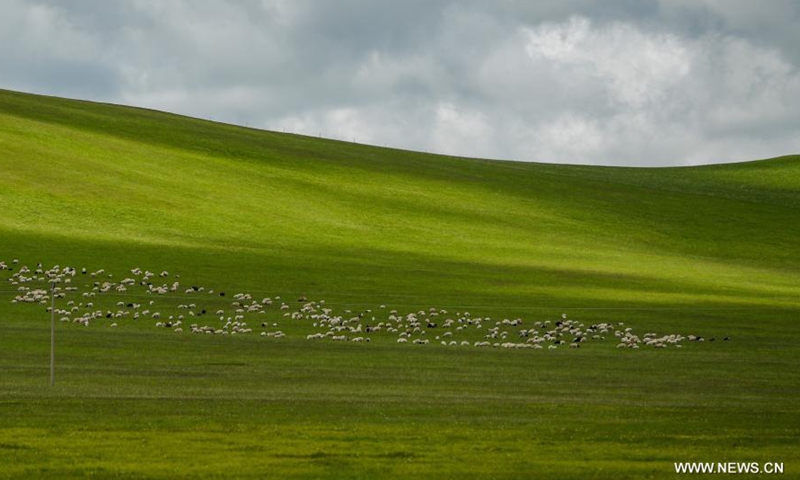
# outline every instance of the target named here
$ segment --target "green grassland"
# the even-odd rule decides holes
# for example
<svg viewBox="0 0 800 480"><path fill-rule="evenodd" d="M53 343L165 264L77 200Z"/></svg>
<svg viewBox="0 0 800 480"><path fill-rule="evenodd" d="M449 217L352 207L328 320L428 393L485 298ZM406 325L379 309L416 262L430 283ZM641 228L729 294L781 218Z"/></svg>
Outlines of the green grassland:
<svg viewBox="0 0 800 480"><path fill-rule="evenodd" d="M44 306L10 302L19 293L6 269L0 279L0 478L672 478L677 460L785 462L787 478L800 473L800 323L800 156L735 164L685 168L645 169L555 165L454 158L231 126L147 110L0 91L0 261L105 270L119 280L134 267L180 275L181 291L163 298L134 291L92 298L99 308L112 311L118 301L154 301L164 314L178 314L177 303L193 301L210 311L230 307L232 293L249 291L255 298L280 296L296 311L301 295L341 312L403 313L437 308L500 320L555 321L565 314L584 323L622 322L640 332L695 334L718 340L664 349L617 349L613 339L588 343L578 349L518 350L395 343L396 336L376 335L371 343L307 341L308 322L292 322L275 308L262 317L288 334L283 340L251 335L195 335L155 327L152 319L99 320L87 326L59 321L57 384L49 388L49 315ZM109 277L77 274L73 281L83 292ZM228 294L182 293L188 284ZM471 342L482 339L483 332L465 331L461 337ZM56 303L90 301L75 292Z"/></svg>

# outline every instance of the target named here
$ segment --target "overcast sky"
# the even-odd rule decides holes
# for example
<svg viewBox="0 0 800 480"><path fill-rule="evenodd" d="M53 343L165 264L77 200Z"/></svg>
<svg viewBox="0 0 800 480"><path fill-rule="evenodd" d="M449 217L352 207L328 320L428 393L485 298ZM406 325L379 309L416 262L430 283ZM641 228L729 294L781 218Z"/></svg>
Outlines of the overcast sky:
<svg viewBox="0 0 800 480"><path fill-rule="evenodd" d="M382 145L467 156L549 162L618 165L683 165L748 160L800 152L800 0L565 0L513 1L239 0L233 1L129 0L42 1L0 0L0 88L142 106L239 124Z"/></svg>

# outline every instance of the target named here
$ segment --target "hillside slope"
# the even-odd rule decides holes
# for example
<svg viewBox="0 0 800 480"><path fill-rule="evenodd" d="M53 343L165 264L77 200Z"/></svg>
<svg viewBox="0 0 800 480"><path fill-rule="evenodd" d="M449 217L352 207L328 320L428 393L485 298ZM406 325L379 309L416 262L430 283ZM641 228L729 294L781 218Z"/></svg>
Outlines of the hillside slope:
<svg viewBox="0 0 800 480"><path fill-rule="evenodd" d="M230 126L147 110L0 91L0 231L7 255L37 255L51 261L91 262L99 258L158 258L159 263L190 259L201 275L239 275L245 282L310 294L414 297L423 302L446 297L465 304L480 296L493 305L505 302L520 306L657 304L662 305L796 305L800 295L798 243L800 224L800 156L740 164L691 168L649 169L568 166L452 158Z"/></svg>
<svg viewBox="0 0 800 480"><path fill-rule="evenodd" d="M800 157L696 168L640 169L535 164L454 158L241 128L145 110L0 91L0 259L10 269L0 271L0 478L466 478L620 478L675 478L674 461L780 462L790 476L800 468L798 391L800 286ZM49 386L50 316L44 305L15 300L47 286L43 273L14 285L14 276L37 263L76 266L73 289L54 304L68 319L56 322L56 386ZM577 343L572 327L544 348L501 348L500 342L523 342L523 330L557 325L564 313L581 327L606 323L590 341ZM257 299L274 298L276 306L239 318L250 332L227 327L245 292ZM660 348L644 343L618 348L626 329L638 335L685 335L688 341ZM173 294L154 294L131 268L168 272L152 283L180 281ZM301 295L339 316L321 340L306 335L328 327L306 311ZM413 329L406 313L449 311ZM100 283L134 275L125 292ZM364 342L332 337L342 329ZM498 348L478 348L488 336Z"/></svg>

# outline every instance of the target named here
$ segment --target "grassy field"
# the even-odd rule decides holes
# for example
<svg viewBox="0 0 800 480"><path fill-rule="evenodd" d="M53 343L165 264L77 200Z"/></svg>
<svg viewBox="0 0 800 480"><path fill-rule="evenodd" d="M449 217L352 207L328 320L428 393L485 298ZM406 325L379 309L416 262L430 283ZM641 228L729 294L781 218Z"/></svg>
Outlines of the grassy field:
<svg viewBox="0 0 800 480"><path fill-rule="evenodd" d="M800 473L800 323L800 157L691 168L643 169L553 165L454 158L229 126L152 111L0 91L0 260L16 270L0 270L0 478L673 478L675 461L784 462L787 479ZM337 312L371 312L381 321L392 308L404 313L434 308L497 320L521 318L526 326L567 316L585 324L622 322L639 333L701 335L716 342L689 342L682 348L617 349L614 338L556 350L486 348L396 344L397 334L373 335L372 343L306 341L310 320L293 322L282 315L299 309L298 297L321 301ZM116 302L154 302L166 317L191 300L209 311L231 308L232 294L245 291L256 298L280 296L291 308L253 317L254 334L200 335L155 327L155 319L99 319L88 326L59 321L57 384L49 388L49 316L45 305L12 303L20 288L9 281L23 264L35 269L38 263L107 271L95 277L78 273L72 281L81 290L56 301L94 302L101 311L116 311ZM95 281L120 281L133 267L179 275L180 291L161 297L138 290L85 298ZM261 337L260 319L285 331L286 339ZM457 334L472 343L486 332L469 329ZM205 286L205 294L183 292L188 285Z"/></svg>

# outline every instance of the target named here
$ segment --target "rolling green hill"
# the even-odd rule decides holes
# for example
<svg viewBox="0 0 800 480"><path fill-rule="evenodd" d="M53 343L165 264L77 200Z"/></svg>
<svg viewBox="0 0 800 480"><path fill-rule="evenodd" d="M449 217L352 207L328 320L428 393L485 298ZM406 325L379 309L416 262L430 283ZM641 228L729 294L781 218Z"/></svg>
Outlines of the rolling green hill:
<svg viewBox="0 0 800 480"><path fill-rule="evenodd" d="M800 259L794 250L800 235L800 157L722 166L667 169L638 169L563 166L450 158L228 126L145 110L4 92L0 96L1 222L5 237L20 247L35 238L72 242L83 244L66 256L55 252L44 260L92 263L95 244L130 250L145 248L248 257L246 269L280 273L257 279L267 289L277 285L295 292L375 296L426 295L420 300L438 300L440 295L510 297L528 306L617 304L621 303L798 304Z"/></svg>
<svg viewBox="0 0 800 480"><path fill-rule="evenodd" d="M544 476L586 478L604 471L615 478L670 477L672 461L772 459L798 468L797 382L800 283L800 156L716 166L649 169L557 165L456 158L243 128L142 109L0 91L0 260L104 268L122 275L132 267L174 271L195 282L217 288L323 299L336 308L466 308L499 318L551 319L565 313L591 321L625 321L645 329L692 331L733 338L729 345L633 355L600 349L533 356L525 352L448 353L386 345L358 350L291 339L264 354L286 369L279 373L258 364L264 342L243 339L237 349L205 339L179 340L144 327L122 334L64 328L65 347L74 366L60 390L47 390L44 313L0 301L0 349L1 387L0 462L15 465L8 475L49 476L198 477L232 473L259 478L267 466L287 478L341 477L518 478L537 470ZM89 450L107 442L124 453L58 455L72 441ZM248 470L240 451L266 452L274 439L278 454ZM71 441L69 431L84 428L87 407L107 416ZM252 365L222 378L202 364ZM27 402L59 412L53 431ZM195 446L214 461L204 468L190 461ZM228 453L208 453L219 442L231 442ZM240 406L235 412L213 409L230 401ZM140 462L160 451L166 452L147 468ZM178 404L183 417L157 411ZM575 455L585 466L575 467L560 456ZM315 398L297 407L297 395ZM40 462L36 448L53 459ZM175 431L174 445L161 436ZM698 414L704 428L689 421Z"/></svg>

